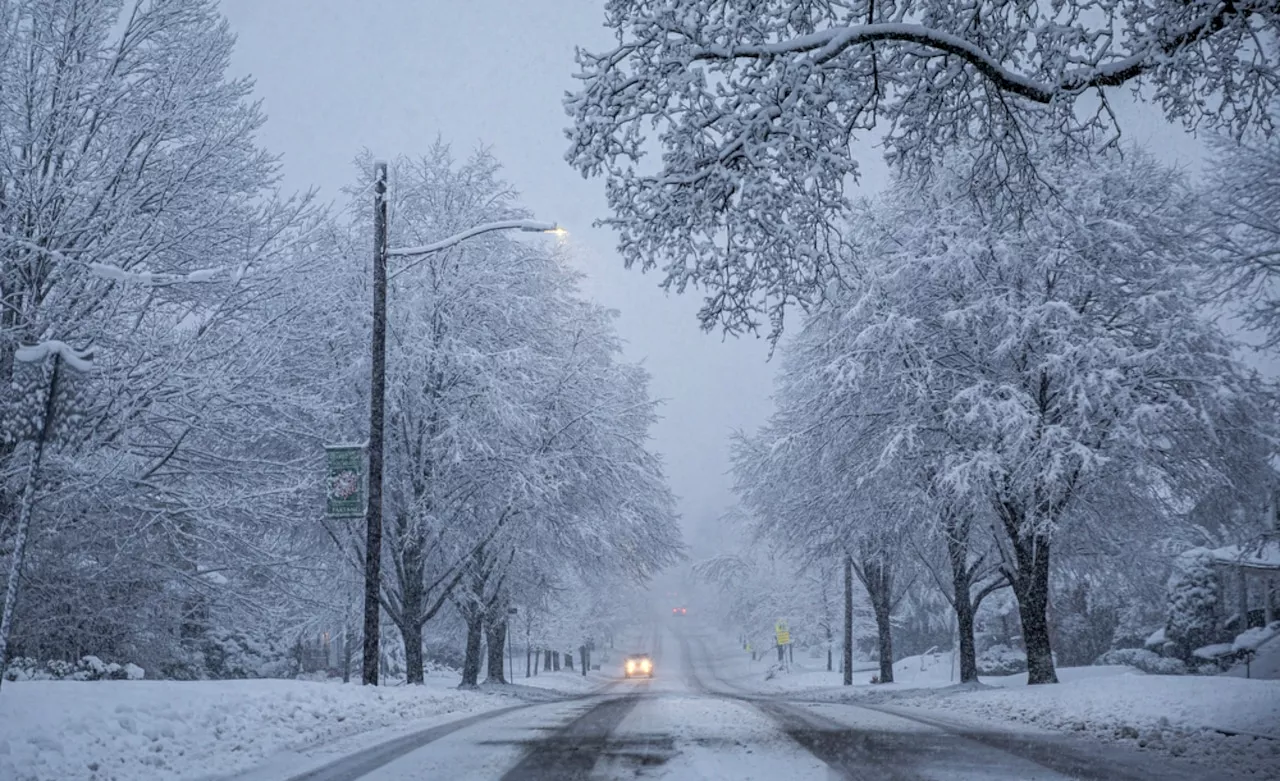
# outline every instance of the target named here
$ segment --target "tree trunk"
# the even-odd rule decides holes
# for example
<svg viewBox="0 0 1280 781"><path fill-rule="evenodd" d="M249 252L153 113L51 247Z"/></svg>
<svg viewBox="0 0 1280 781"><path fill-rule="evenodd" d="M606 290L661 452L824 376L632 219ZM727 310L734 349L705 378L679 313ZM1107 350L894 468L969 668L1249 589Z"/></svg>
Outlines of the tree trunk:
<svg viewBox="0 0 1280 781"><path fill-rule="evenodd" d="M561 670L561 665L560 652L554 650L552 653L553 671L557 672Z"/></svg>
<svg viewBox="0 0 1280 781"><path fill-rule="evenodd" d="M481 664L481 649L483 630L483 621L479 615L466 620L467 627L466 646L461 687L473 687L477 685Z"/></svg>
<svg viewBox="0 0 1280 781"><path fill-rule="evenodd" d="M2 610L0 614L0 682L9 660L9 641L29 534L36 500L36 487L45 445L52 432L53 415L57 389L60 355L54 354L48 388L48 394L33 446L20 503Z"/></svg>
<svg viewBox="0 0 1280 781"><path fill-rule="evenodd" d="M533 660L534 655L532 649L527 646L526 649L526 678L530 678L532 676Z"/></svg>
<svg viewBox="0 0 1280 781"><path fill-rule="evenodd" d="M1058 683L1052 653L1047 616L1049 596L1049 570L1050 552L1048 540L1037 535L1015 541L1015 553L1017 560L1017 575L1012 580L1017 601L1028 668L1028 684Z"/></svg>
<svg viewBox="0 0 1280 781"><path fill-rule="evenodd" d="M880 600L875 600L874 610L877 627L879 663L879 679L881 683L893 683L893 656L890 613L887 594Z"/></svg>
<svg viewBox="0 0 1280 781"><path fill-rule="evenodd" d="M968 563L968 525L953 524L947 539L948 556L952 572L953 598L953 608L956 615L958 634L960 681L964 683L977 682L976 646L974 634L974 606L971 597L973 571Z"/></svg>
<svg viewBox="0 0 1280 781"><path fill-rule="evenodd" d="M486 625L485 630L488 648L487 659L487 674L486 683L507 683L504 671L504 652L507 627L506 620Z"/></svg>
<svg viewBox="0 0 1280 781"><path fill-rule="evenodd" d="M893 593L893 565L885 561L883 549L872 546L862 550L860 567L856 571L868 595L873 611L877 628L879 667L879 682L884 683L893 682L893 662L891 617Z"/></svg>
<svg viewBox="0 0 1280 781"><path fill-rule="evenodd" d="M852 685L852 652L853 596L853 575L852 556L846 553L844 565L844 606L842 662L843 678L843 685Z"/></svg>
<svg viewBox="0 0 1280 781"><path fill-rule="evenodd" d="M421 686L424 682L424 664L422 646L422 624L404 624L399 626L404 644L406 665L406 683Z"/></svg>
<svg viewBox="0 0 1280 781"><path fill-rule="evenodd" d="M978 682L978 671L976 661L976 646L974 632L974 613L972 605L967 595L956 600L955 605L958 633L960 683Z"/></svg>

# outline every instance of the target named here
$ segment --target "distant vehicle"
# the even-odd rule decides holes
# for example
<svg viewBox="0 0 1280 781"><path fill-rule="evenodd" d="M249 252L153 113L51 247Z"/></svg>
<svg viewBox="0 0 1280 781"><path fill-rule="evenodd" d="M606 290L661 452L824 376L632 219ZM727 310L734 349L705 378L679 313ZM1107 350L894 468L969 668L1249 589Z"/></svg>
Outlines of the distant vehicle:
<svg viewBox="0 0 1280 781"><path fill-rule="evenodd" d="M687 614L687 608L683 607L673 607L672 612L673 616L674 615L682 616Z"/></svg>
<svg viewBox="0 0 1280 781"><path fill-rule="evenodd" d="M653 664L650 656L646 653L629 655L625 658L624 665L624 673L626 678L641 676L653 678Z"/></svg>

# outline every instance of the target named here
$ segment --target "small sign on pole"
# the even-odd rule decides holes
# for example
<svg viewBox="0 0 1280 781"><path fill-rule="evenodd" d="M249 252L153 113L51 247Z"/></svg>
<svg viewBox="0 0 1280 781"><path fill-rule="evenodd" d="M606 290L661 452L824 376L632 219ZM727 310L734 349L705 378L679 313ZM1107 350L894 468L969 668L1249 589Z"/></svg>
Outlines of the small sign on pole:
<svg viewBox="0 0 1280 781"><path fill-rule="evenodd" d="M788 624L784 621L779 620L775 625L775 630L777 642L779 646L789 645L791 641Z"/></svg>
<svg viewBox="0 0 1280 781"><path fill-rule="evenodd" d="M363 517L365 513L365 468L364 447L356 445L333 445L326 447L327 472L326 489L326 515L331 518L344 518Z"/></svg>

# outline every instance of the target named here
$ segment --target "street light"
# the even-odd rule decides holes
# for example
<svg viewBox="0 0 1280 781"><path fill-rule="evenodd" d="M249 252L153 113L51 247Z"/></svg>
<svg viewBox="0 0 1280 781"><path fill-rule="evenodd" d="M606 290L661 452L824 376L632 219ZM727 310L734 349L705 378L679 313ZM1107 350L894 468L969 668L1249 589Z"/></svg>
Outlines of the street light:
<svg viewBox="0 0 1280 781"><path fill-rule="evenodd" d="M368 464L368 493L366 511L366 541L364 631L362 683L377 686L379 669L380 577L382 533L382 499L384 452L387 262L388 257L404 257L423 256L446 250L474 237L492 232L510 230L555 234L562 238L567 232L556 224L527 220L508 220L479 225L431 244L392 250L388 248L387 206L386 201L387 167L385 161L374 164L374 282L370 420Z"/></svg>

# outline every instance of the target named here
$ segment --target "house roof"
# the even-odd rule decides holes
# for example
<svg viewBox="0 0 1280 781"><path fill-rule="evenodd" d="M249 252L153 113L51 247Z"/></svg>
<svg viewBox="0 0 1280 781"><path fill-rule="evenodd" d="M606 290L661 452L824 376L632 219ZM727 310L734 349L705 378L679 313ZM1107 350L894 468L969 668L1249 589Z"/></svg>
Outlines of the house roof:
<svg viewBox="0 0 1280 781"><path fill-rule="evenodd" d="M1216 563L1242 568L1272 571L1280 571L1280 539L1269 536L1244 545L1227 546L1210 551L1211 556Z"/></svg>

